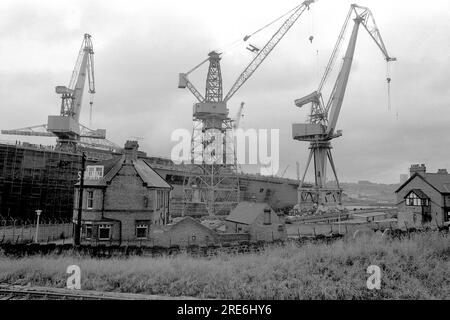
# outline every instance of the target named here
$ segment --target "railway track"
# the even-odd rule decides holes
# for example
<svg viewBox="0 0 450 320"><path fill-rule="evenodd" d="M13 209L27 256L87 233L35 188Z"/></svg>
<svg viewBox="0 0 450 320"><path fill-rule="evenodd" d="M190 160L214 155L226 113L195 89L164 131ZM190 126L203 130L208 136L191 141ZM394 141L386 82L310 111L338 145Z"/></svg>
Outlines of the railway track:
<svg viewBox="0 0 450 320"><path fill-rule="evenodd" d="M175 297L151 295L111 292L105 292L82 290L73 290L62 288L40 287L20 286L0 285L0 300L187 300L185 299L191 300L195 298L189 297Z"/></svg>

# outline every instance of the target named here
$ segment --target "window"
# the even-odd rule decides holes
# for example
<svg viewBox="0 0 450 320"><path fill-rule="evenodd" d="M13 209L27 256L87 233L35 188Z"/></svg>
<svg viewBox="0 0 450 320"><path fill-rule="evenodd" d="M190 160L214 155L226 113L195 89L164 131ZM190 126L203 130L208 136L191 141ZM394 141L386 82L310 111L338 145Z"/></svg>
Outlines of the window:
<svg viewBox="0 0 450 320"><path fill-rule="evenodd" d="M85 179L90 180L98 180L102 178L103 176L104 171L104 167L103 166L93 165L88 165L86 168L85 175Z"/></svg>
<svg viewBox="0 0 450 320"><path fill-rule="evenodd" d="M167 196L165 190L156 190L156 210L158 210L164 207L165 207L165 202L167 198Z"/></svg>
<svg viewBox="0 0 450 320"><path fill-rule="evenodd" d="M266 225L270 225L271 223L271 209L267 208L265 209L264 210L264 224Z"/></svg>
<svg viewBox="0 0 450 320"><path fill-rule="evenodd" d="M92 191L88 191L87 194L87 209L92 209L94 205L94 192Z"/></svg>
<svg viewBox="0 0 450 320"><path fill-rule="evenodd" d="M149 200L148 197L149 196L144 196L144 207L147 208L148 208L148 201L149 203L148 199Z"/></svg>
<svg viewBox="0 0 450 320"><path fill-rule="evenodd" d="M136 237L139 239L145 239L147 238L148 230L148 225L144 224L141 224L136 226Z"/></svg>
<svg viewBox="0 0 450 320"><path fill-rule="evenodd" d="M109 240L111 237L111 225L99 225L99 240Z"/></svg>
<svg viewBox="0 0 450 320"><path fill-rule="evenodd" d="M85 230L85 238L87 239L91 239L92 237L92 226L90 225L86 225Z"/></svg>
<svg viewBox="0 0 450 320"><path fill-rule="evenodd" d="M406 198L406 205L409 206L430 206L429 199L421 199L413 192L411 192Z"/></svg>

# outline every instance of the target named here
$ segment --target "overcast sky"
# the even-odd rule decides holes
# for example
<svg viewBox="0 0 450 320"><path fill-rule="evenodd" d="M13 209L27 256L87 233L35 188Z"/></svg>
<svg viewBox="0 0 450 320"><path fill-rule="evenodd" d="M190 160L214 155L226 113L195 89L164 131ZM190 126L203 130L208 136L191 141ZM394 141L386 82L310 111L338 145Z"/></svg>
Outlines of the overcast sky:
<svg viewBox="0 0 450 320"><path fill-rule="evenodd" d="M56 85L68 85L84 32L91 34L95 52L96 90L92 128L106 128L108 138L120 145L134 137L141 137L141 149L151 155L169 156L173 144L170 140L170 133L177 128L191 129L194 98L189 91L177 88L178 73L187 71L206 58L207 53L241 38L276 18L299 3L298 1L240 0L216 1L211 0L93 1L1 0L0 8L0 129L10 129L46 123L48 114L58 114L60 100L53 90ZM400 173L406 173L411 163L425 163L431 171L450 166L450 0L437 0L426 4L422 1L361 0L357 4L367 6L372 10L389 52L400 60L392 65L392 110L387 109L386 63L380 52L365 30L361 28L351 74L338 125L345 135L333 141L335 161L341 181L370 180L376 182L397 183ZM291 123L306 121L307 110L296 109L293 100L315 91L352 0L320 0L305 12L254 75L229 102L230 114L235 114L241 101L246 103L241 127L246 128L280 129L280 175L289 164L286 176L296 177L296 160L303 169L308 153L308 145L291 139ZM225 94L253 56L242 43L223 56L222 67ZM206 65L190 77L198 89L203 93L206 74ZM249 42L261 48L275 30L274 25ZM86 94L81 119L85 125L90 125ZM1 135L0 140L16 140L14 136ZM312 45L308 39L311 34L314 38Z"/></svg>

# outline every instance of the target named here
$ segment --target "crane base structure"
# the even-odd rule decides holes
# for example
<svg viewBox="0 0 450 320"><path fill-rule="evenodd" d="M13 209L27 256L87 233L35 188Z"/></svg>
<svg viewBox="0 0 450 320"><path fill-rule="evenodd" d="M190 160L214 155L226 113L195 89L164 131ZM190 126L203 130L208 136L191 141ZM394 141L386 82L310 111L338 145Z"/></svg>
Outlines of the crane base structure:
<svg viewBox="0 0 450 320"><path fill-rule="evenodd" d="M199 217L207 215L211 217L228 215L239 202L240 197L239 180L237 172L237 164L234 150L233 125L233 121L226 116L223 119L219 110L215 117L211 117L212 113L208 112L207 119L202 119L202 117L196 110L198 111L205 107L197 104L194 108L194 116L199 117L194 122L191 146L191 163L186 166L187 170L184 179L183 186L184 200L183 215Z"/></svg>
<svg viewBox="0 0 450 320"><path fill-rule="evenodd" d="M296 208L299 212L322 213L327 213L331 211L338 211L343 210L342 203L342 196L343 190L340 186L335 167L334 161L331 152L331 141L315 141L310 143L310 152L307 164L300 184L298 190L298 203ZM306 175L312 161L314 162L315 182L313 187L306 187L304 183ZM330 164L336 181L336 187L331 187L327 185L326 178L326 174L327 160ZM296 139L302 140L301 137L296 137Z"/></svg>

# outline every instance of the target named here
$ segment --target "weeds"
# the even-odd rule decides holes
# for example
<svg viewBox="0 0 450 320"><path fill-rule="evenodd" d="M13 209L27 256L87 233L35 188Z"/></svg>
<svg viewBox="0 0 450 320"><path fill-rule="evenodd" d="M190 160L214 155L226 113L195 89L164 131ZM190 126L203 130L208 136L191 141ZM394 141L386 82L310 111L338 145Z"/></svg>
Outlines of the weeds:
<svg viewBox="0 0 450 320"><path fill-rule="evenodd" d="M290 244L283 247L268 248L257 254L235 255L220 254L210 258L194 258L186 255L152 258L140 257L101 259L96 259L79 255L49 256L34 256L16 259L0 257L0 282L12 284L64 287L68 276L65 272L68 265L75 264L81 267L82 275L82 288L88 290L157 294L175 296L192 296L202 298L247 299L450 299L450 238L448 234L432 232L413 235L404 239L381 239L379 235L365 235L356 239L342 239L330 244L309 244L301 246ZM381 290L369 291L366 286L367 277L366 268L372 264L380 266L382 270L382 283Z"/></svg>

